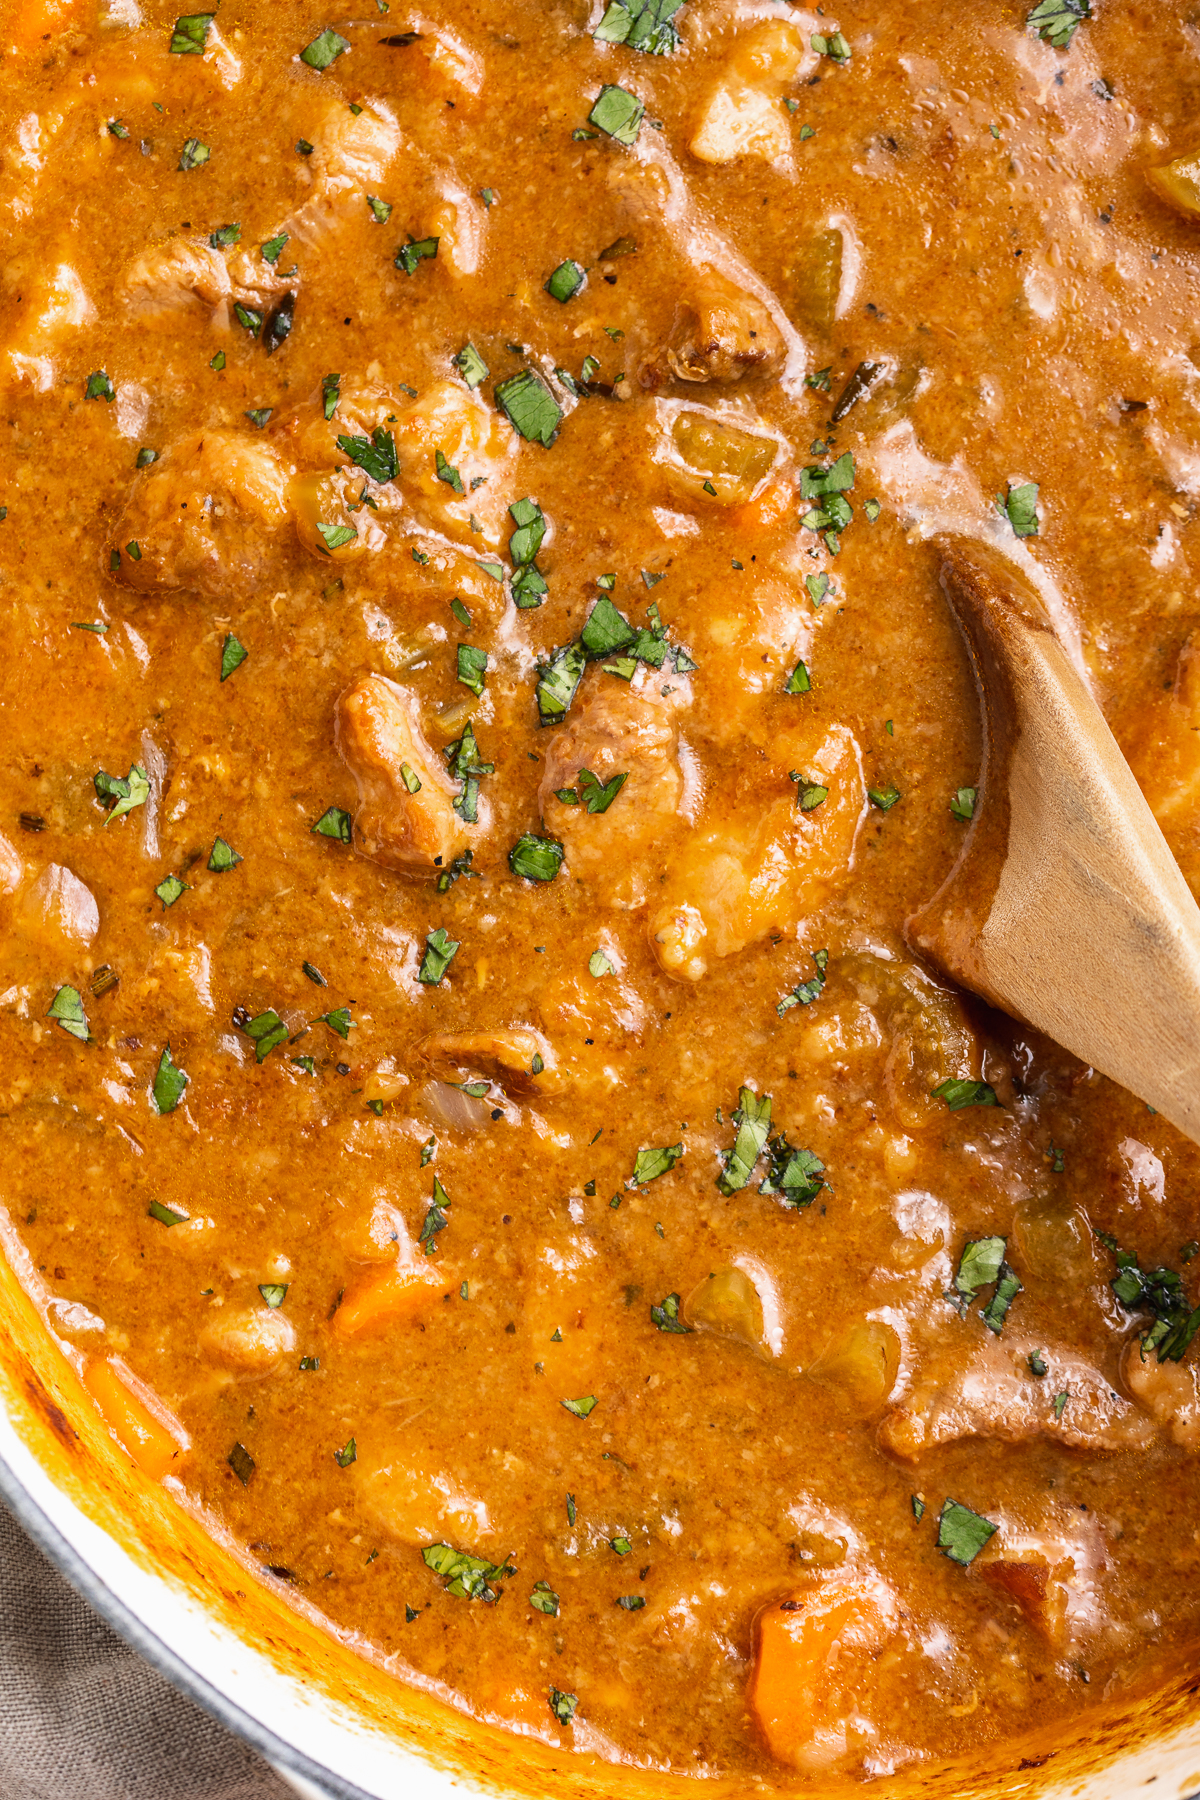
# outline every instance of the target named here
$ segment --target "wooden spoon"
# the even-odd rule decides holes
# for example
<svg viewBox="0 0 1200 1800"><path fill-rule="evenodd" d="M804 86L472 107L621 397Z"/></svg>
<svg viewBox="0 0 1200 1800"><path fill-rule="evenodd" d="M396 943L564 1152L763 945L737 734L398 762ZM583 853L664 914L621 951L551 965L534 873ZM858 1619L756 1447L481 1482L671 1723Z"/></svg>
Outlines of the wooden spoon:
<svg viewBox="0 0 1200 1800"><path fill-rule="evenodd" d="M962 538L938 538L942 587L967 641L983 713L984 747L976 807L960 856L940 890L905 925L909 942L961 984L1041 1031L1151 1105L1194 1141L1200 1142L1200 911L1093 696L1055 636L1034 588L995 550Z"/></svg>

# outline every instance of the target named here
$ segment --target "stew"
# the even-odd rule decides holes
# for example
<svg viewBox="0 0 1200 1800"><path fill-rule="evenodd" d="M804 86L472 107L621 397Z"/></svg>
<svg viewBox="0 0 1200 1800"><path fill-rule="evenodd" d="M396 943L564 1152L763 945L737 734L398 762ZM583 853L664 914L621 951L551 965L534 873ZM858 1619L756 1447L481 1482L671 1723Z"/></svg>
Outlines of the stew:
<svg viewBox="0 0 1200 1800"><path fill-rule="evenodd" d="M942 980L906 947L904 921L946 878L982 801L976 694L939 585L939 532L986 540L1038 581L1190 879L1200 882L1200 658L1192 531L1200 501L1199 157L1188 137L1200 40L1191 8L1116 0L846 1L833 17L774 0L371 1L350 18L245 0L177 18L152 0L7 0L0 99L2 728L0 1076L6 1250L113 1434L273 1583L398 1674L508 1729L640 1766L794 1785L875 1776L996 1743L1016 1766L1022 1734L1193 1674L1199 1637L1199 1153L1140 1100Z"/></svg>

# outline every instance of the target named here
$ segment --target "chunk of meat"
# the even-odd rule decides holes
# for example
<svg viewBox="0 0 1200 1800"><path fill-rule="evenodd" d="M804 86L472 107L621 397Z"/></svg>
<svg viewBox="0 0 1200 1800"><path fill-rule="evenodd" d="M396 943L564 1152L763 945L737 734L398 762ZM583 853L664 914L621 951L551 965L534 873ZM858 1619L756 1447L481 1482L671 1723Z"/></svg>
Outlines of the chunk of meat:
<svg viewBox="0 0 1200 1800"><path fill-rule="evenodd" d="M548 831L565 845L570 872L610 905L628 909L643 905L661 873L666 850L680 825L685 786L680 760L676 705L683 692L665 698L647 682L635 686L602 674L567 724L549 741L538 799ZM627 778L605 811L588 813L585 796L595 790L580 784L581 771L589 771L603 787L619 774ZM573 790L580 796L576 805L558 799L559 792Z"/></svg>
<svg viewBox="0 0 1200 1800"><path fill-rule="evenodd" d="M475 274L478 268L483 236L483 210L467 190L449 176L442 176L437 182L437 197L428 218L428 234L438 237L438 262L458 278Z"/></svg>
<svg viewBox="0 0 1200 1800"><path fill-rule="evenodd" d="M431 876L449 865L468 843L468 831L452 807L456 790L422 732L417 701L410 692L385 677L373 674L361 678L340 696L336 711L336 744L357 783L360 801L354 822L355 845L363 855L398 873ZM404 769L419 786L414 791L405 778Z"/></svg>
<svg viewBox="0 0 1200 1800"><path fill-rule="evenodd" d="M985 1335L968 1351L960 1338L920 1369L912 1393L882 1420L878 1435L883 1446L910 1463L939 1445L972 1436L1014 1443L1044 1436L1082 1450L1115 1452L1145 1448L1155 1436L1151 1419L1116 1393L1098 1370L1069 1350L1043 1350L1049 1373L1038 1379L1031 1374L1027 1358L1042 1345L1007 1334L1002 1338ZM1069 1396L1056 1417L1055 1398L1065 1392Z"/></svg>
<svg viewBox="0 0 1200 1800"><path fill-rule="evenodd" d="M423 388L419 398L401 413L395 428L402 492L423 522L457 540L477 547L500 549L512 527L506 508L516 496L512 484L519 454L518 440L480 396L451 381L436 381ZM438 452L450 469L456 471L463 491L439 474Z"/></svg>
<svg viewBox="0 0 1200 1800"><path fill-rule="evenodd" d="M561 1084L552 1047L542 1033L526 1026L488 1031L434 1034L418 1041L409 1053L409 1063L414 1069L442 1079L453 1079L465 1071L493 1080L506 1092L525 1096L544 1095L558 1091Z"/></svg>
<svg viewBox="0 0 1200 1800"><path fill-rule="evenodd" d="M260 310L288 287L270 265L260 259L257 265L245 251L232 260L204 239L179 237L145 249L126 266L118 282L118 294L125 302L132 318L139 326L169 329L186 322L190 316L218 314L235 302Z"/></svg>
<svg viewBox="0 0 1200 1800"><path fill-rule="evenodd" d="M751 1710L772 1754L779 1760L810 1772L828 1770L845 1760L850 1750L850 1734L862 1695L870 1690L870 1664L876 1652L897 1631L900 1610L891 1588L874 1575L852 1581L836 1578L767 1606L756 1619L754 1667L748 1697Z"/></svg>
<svg viewBox="0 0 1200 1800"><path fill-rule="evenodd" d="M23 285L15 327L3 355L8 374L44 393L55 384L55 359L72 333L92 317L94 310L78 274L68 262L61 262L44 274L31 276Z"/></svg>
<svg viewBox="0 0 1200 1800"><path fill-rule="evenodd" d="M767 306L756 296L735 284L712 266L700 268L694 292L680 306L671 336L643 368L640 378L642 386L653 389L672 378L691 383L733 383L750 374L773 375L782 367L786 354L785 341Z"/></svg>
<svg viewBox="0 0 1200 1800"><path fill-rule="evenodd" d="M249 592L260 583L278 552L280 535L289 518L288 487L292 471L268 442L232 430L210 430L182 440L139 476L113 538L119 580L140 591L189 589L218 597Z"/></svg>
<svg viewBox="0 0 1200 1800"><path fill-rule="evenodd" d="M281 1310L264 1306L223 1310L212 1317L199 1333L199 1344L203 1351L227 1367L241 1373L265 1374L295 1347L295 1331L290 1321Z"/></svg>
<svg viewBox="0 0 1200 1800"><path fill-rule="evenodd" d="M773 161L786 157L791 151L791 128L782 100L784 90L815 57L807 50L801 30L795 23L773 20L753 27L743 33L703 103L689 147L695 157L709 163L725 163L747 155Z"/></svg>
<svg viewBox="0 0 1200 1800"><path fill-rule="evenodd" d="M817 908L849 865L865 803L859 748L849 729L835 726L802 764L806 787L825 786L829 797L810 811L801 810L795 785L768 804L757 818L736 814L694 835L667 876L663 902L652 914L648 928L652 949L665 972L681 980L701 980L713 959L723 959L772 934L794 935L802 921Z"/></svg>
<svg viewBox="0 0 1200 1800"><path fill-rule="evenodd" d="M778 733L778 717L762 704L765 695L782 694L799 661L809 654L813 630L813 607L802 589L783 575L748 576L743 572L722 573L683 602L684 636L705 677L696 686L695 729L721 748L743 747L748 740L766 747Z"/></svg>
<svg viewBox="0 0 1200 1800"><path fill-rule="evenodd" d="M464 1491L449 1473L437 1468L430 1459L406 1447L404 1453L385 1465L361 1473L357 1482L358 1497L365 1511L388 1535L405 1543L423 1546L449 1538L453 1543L476 1545L490 1536L491 1526L487 1504Z"/></svg>
<svg viewBox="0 0 1200 1800"><path fill-rule="evenodd" d="M1169 1426L1172 1440L1187 1451L1200 1450L1200 1382L1195 1361L1160 1362L1153 1351L1143 1355L1139 1338L1134 1337L1127 1346L1122 1357L1121 1374L1125 1387L1161 1426Z"/></svg>
<svg viewBox="0 0 1200 1800"><path fill-rule="evenodd" d="M282 227L297 244L313 250L330 242L346 224L362 220L367 192L378 195L385 186L404 144L394 113L380 101L367 101L354 113L341 97L323 93L304 114L305 134L314 147L306 171L313 184L309 198L289 216Z"/></svg>

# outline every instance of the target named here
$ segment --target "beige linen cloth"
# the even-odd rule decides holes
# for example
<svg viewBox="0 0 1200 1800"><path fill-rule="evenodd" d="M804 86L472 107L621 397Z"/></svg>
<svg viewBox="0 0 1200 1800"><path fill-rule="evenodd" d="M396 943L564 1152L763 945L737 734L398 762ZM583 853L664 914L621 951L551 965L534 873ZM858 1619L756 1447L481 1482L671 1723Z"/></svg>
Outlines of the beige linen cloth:
<svg viewBox="0 0 1200 1800"><path fill-rule="evenodd" d="M293 1793L255 1752L176 1690L117 1635L60 1576L8 1512L0 1504L0 1800L296 1800Z"/></svg>

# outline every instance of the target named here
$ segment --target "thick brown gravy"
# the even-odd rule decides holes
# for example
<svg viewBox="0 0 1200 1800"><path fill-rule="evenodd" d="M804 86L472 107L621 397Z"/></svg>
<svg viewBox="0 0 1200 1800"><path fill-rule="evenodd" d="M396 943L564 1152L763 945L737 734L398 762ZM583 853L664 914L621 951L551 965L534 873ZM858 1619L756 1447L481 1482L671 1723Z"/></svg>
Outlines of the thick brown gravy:
<svg viewBox="0 0 1200 1800"><path fill-rule="evenodd" d="M935 978L905 946L903 924L950 870L973 812L980 748L972 687L926 539L947 527L990 541L1042 581L1188 877L1200 880L1200 714L1191 539L1200 475L1196 190L1185 164L1200 42L1189 8L1107 0L1079 9L847 2L834 17L777 4L381 3L348 20L244 0L184 19L129 0L24 0L5 9L0 155L2 278L0 1061L4 1200L26 1283L119 1440L366 1653L506 1727L647 1766L803 1783L930 1762L1153 1687L1195 1656L1200 1389L1187 1339L1200 1220L1197 1151L1135 1098Z"/></svg>

